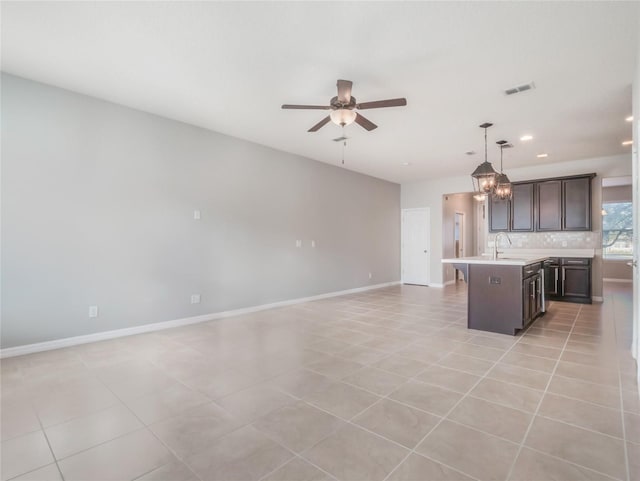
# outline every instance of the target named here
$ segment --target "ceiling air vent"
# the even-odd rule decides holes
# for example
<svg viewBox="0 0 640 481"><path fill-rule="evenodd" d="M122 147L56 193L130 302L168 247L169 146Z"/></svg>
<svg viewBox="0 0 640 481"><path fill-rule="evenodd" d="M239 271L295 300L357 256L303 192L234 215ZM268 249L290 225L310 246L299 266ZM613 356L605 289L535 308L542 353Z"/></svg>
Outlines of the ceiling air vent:
<svg viewBox="0 0 640 481"><path fill-rule="evenodd" d="M511 95L529 90L534 89L535 87L534 81L529 83L507 89L504 91L506 95Z"/></svg>
<svg viewBox="0 0 640 481"><path fill-rule="evenodd" d="M472 150L468 150L470 151L466 151L465 154L468 155L475 155L476 152Z"/></svg>

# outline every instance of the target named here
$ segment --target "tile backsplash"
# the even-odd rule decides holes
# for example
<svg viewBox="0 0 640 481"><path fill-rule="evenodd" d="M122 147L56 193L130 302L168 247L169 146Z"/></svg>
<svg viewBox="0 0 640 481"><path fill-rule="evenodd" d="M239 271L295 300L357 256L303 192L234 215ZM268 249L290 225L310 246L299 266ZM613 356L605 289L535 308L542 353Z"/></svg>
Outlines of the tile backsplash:
<svg viewBox="0 0 640 481"><path fill-rule="evenodd" d="M602 244L600 231L590 231L588 232L534 232L520 233L510 232L508 235L512 242L512 246L508 246L508 241L501 239L500 246L505 247L528 249L540 249L563 248L580 249L584 248L593 249L600 249ZM494 240L496 234L489 234L488 239L488 248L493 246Z"/></svg>

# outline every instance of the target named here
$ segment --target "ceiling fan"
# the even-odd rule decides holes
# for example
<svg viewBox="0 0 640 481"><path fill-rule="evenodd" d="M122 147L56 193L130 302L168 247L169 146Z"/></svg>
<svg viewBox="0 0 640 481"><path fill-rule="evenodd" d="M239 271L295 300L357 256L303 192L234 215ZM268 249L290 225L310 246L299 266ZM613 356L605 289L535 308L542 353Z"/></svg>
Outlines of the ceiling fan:
<svg viewBox="0 0 640 481"><path fill-rule="evenodd" d="M360 110L387 107L402 106L407 105L406 98L400 98L359 103L356 102L356 98L351 95L353 82L348 80L337 80L337 95L331 99L328 106L308 105L294 105L286 104L282 105L282 109L302 109L325 110L331 110L330 114L308 130L308 132L316 132L330 121L342 126L348 125L355 122L364 128L369 131L376 129L376 125L354 110Z"/></svg>

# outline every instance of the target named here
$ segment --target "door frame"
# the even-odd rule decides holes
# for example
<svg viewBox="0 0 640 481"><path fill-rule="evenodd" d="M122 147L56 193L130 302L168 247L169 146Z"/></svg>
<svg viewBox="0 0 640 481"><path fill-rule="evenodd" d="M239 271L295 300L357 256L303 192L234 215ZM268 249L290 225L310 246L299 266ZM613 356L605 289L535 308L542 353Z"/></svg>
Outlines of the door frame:
<svg viewBox="0 0 640 481"><path fill-rule="evenodd" d="M419 207L417 208L409 208L401 209L401 280L401 284L405 284L404 268L405 266L405 254L404 243L405 233L404 222L406 212L415 211L423 211L426 215L426 247L427 253L426 260L427 264L426 269L426 282L424 285L428 286L431 282L431 233L430 224L431 220L430 207Z"/></svg>
<svg viewBox="0 0 640 481"><path fill-rule="evenodd" d="M640 69L639 67L634 84L632 138L633 136L632 152L631 156L632 160L632 195L633 217L633 254L632 269L633 273L632 278L632 314L633 322L631 351L633 356L637 362L637 369L636 376L638 380L638 389L640 393L640 280L640 207L638 203L640 200L640 171L638 149L638 144L640 141L640 85L637 84L640 80Z"/></svg>
<svg viewBox="0 0 640 481"><path fill-rule="evenodd" d="M466 257L466 250L465 246L466 240L466 229L465 225L466 221L466 217L464 212L456 211L454 213L454 257ZM458 226L458 253L455 252L455 244L456 240L455 236L456 222L457 220L461 220ZM460 270L455 269L454 277L454 281L458 282ZM457 255L462 251L462 255Z"/></svg>

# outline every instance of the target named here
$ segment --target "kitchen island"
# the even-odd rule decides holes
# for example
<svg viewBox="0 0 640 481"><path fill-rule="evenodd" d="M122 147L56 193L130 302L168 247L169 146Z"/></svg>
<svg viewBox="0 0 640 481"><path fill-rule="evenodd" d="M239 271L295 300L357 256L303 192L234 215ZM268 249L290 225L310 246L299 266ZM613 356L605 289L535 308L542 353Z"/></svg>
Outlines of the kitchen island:
<svg viewBox="0 0 640 481"><path fill-rule="evenodd" d="M442 262L451 264L456 268L462 271L468 286L468 328L506 334L514 335L545 312L544 285L544 272L542 264L548 256L538 256L525 257L503 257L495 259L483 256L443 259Z"/></svg>

